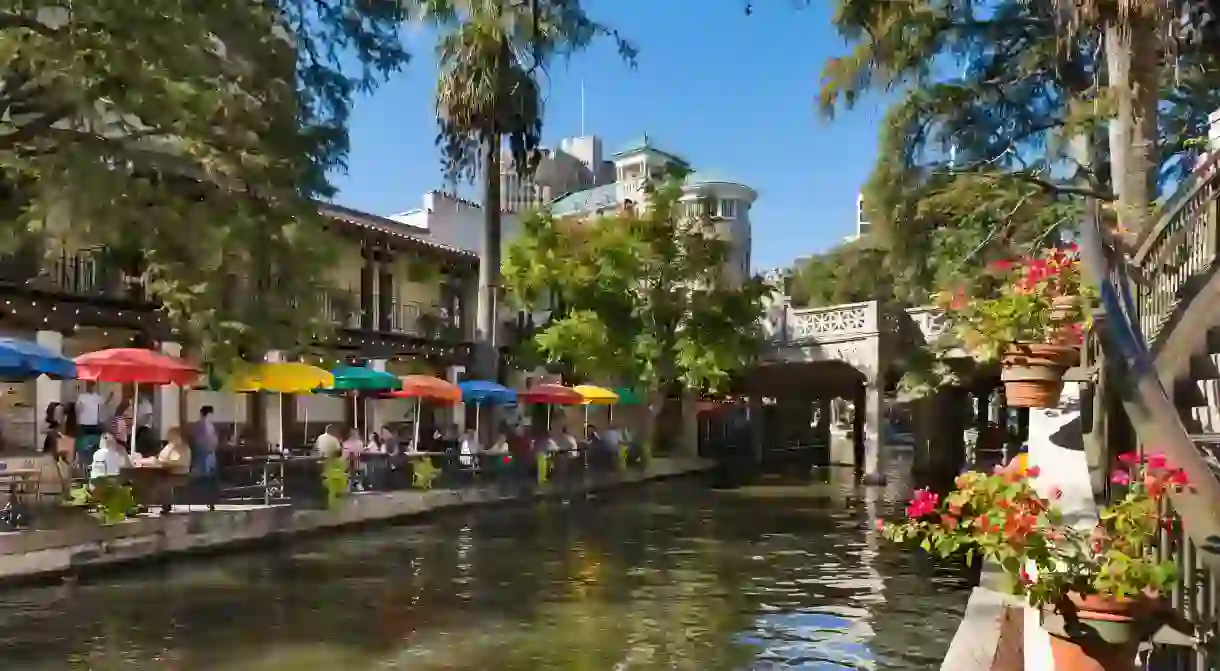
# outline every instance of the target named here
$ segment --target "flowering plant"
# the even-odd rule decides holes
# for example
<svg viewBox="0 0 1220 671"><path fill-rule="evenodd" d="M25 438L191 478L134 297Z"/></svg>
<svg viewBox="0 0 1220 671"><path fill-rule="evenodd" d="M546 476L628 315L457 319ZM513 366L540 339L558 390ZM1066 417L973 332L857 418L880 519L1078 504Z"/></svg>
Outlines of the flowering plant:
<svg viewBox="0 0 1220 671"><path fill-rule="evenodd" d="M983 297L970 298L964 288L938 294L937 303L944 311L953 335L980 361L996 360L1008 345L1015 342L1028 342L1080 346L1088 316L1087 309L1092 299L1092 288L1082 281L1079 258L1074 244L1063 248L1051 248L1030 259L994 262L988 268L982 288Z"/></svg>
<svg viewBox="0 0 1220 671"><path fill-rule="evenodd" d="M1152 544L1160 529L1173 521L1161 518L1159 503L1164 495L1189 486L1183 471L1169 467L1163 456L1155 455L1143 459L1132 453L1119 457L1125 469L1116 471L1113 482L1129 487L1123 498L1101 511L1096 525L1087 530L1068 524L1053 503L1062 493L1053 490L1049 499L1038 494L1029 479L1039 474L1036 466L1022 472L1014 463L988 474L970 471L956 478L956 489L943 498L925 488L915 492L906 510L907 520L896 523L878 522L879 529L893 542L915 542L928 552L945 558L964 554L968 564L978 553L999 565L1011 581L1015 593L1026 596L1034 607L1060 603L1069 593L1124 598L1158 595L1177 579L1173 563L1155 561Z"/></svg>

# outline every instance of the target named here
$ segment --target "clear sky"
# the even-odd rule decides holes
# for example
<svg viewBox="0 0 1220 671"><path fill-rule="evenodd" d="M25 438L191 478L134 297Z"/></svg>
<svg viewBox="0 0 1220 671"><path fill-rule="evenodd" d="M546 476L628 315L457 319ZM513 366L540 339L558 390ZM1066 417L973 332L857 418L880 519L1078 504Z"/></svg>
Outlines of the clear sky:
<svg viewBox="0 0 1220 671"><path fill-rule="evenodd" d="M581 82L585 89L584 131L603 137L607 153L645 133L659 145L690 160L695 167L730 176L760 192L751 216L754 232L753 258L756 269L775 267L833 245L854 231L856 195L872 166L882 108L871 102L828 122L819 115L815 104L823 62L847 48L830 24L831 2L814 0L802 9L792 0L756 0L753 15L745 16L743 0L586 0L590 14L623 32L640 50L637 70L626 67L608 42L551 67L544 89L547 95L544 134L548 142L581 133ZM411 35L413 61L372 96L358 100L352 120L352 151L347 174L336 177L342 204L384 215L419 207L423 192L443 186L435 145L434 97L436 66L430 36L420 30Z"/></svg>

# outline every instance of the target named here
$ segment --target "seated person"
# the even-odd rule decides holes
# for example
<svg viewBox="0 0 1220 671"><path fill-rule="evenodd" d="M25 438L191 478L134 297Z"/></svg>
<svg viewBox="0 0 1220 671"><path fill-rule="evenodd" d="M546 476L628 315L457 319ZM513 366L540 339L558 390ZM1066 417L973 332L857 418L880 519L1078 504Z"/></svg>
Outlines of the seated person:
<svg viewBox="0 0 1220 671"><path fill-rule="evenodd" d="M105 432L100 439L98 449L94 452L90 468L90 480L119 477L123 468L131 467L131 460L126 452L110 432Z"/></svg>
<svg viewBox="0 0 1220 671"><path fill-rule="evenodd" d="M497 436L493 443L486 451L486 453L493 454L508 454L510 451L508 440L505 433L501 431Z"/></svg>
<svg viewBox="0 0 1220 671"><path fill-rule="evenodd" d="M167 442L156 457L141 460L139 465L156 466L161 467L174 475L189 475L192 459L191 449L184 439L181 429L174 427L167 432Z"/></svg>

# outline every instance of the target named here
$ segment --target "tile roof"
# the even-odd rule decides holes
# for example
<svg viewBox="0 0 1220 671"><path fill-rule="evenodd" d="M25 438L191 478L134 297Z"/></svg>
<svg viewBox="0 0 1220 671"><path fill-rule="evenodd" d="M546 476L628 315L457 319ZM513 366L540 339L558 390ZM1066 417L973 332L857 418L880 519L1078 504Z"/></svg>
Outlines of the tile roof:
<svg viewBox="0 0 1220 671"><path fill-rule="evenodd" d="M430 240L413 231L411 226L381 216L363 212L336 204L319 202L319 212L334 220L384 233L419 247L436 251L444 254L477 260L478 256L472 252Z"/></svg>

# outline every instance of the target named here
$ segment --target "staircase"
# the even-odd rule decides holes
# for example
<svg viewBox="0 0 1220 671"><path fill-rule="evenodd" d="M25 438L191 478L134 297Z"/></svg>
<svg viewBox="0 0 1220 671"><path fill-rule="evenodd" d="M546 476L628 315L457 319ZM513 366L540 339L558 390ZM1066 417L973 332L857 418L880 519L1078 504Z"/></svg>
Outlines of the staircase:
<svg viewBox="0 0 1220 671"><path fill-rule="evenodd" d="M1215 151L1160 209L1157 223L1140 239L1130 267L1135 280L1132 293L1138 330L1147 346L1161 384L1169 393L1183 425L1215 474L1220 479L1220 201L1220 151ZM1179 621L1160 630L1145 668L1198 671L1220 668L1220 577L1206 567L1198 547L1188 537L1181 524L1173 531L1163 532L1158 551L1162 558L1176 562L1181 580L1169 598ZM1220 509L1220 501L1213 502L1212 509Z"/></svg>

